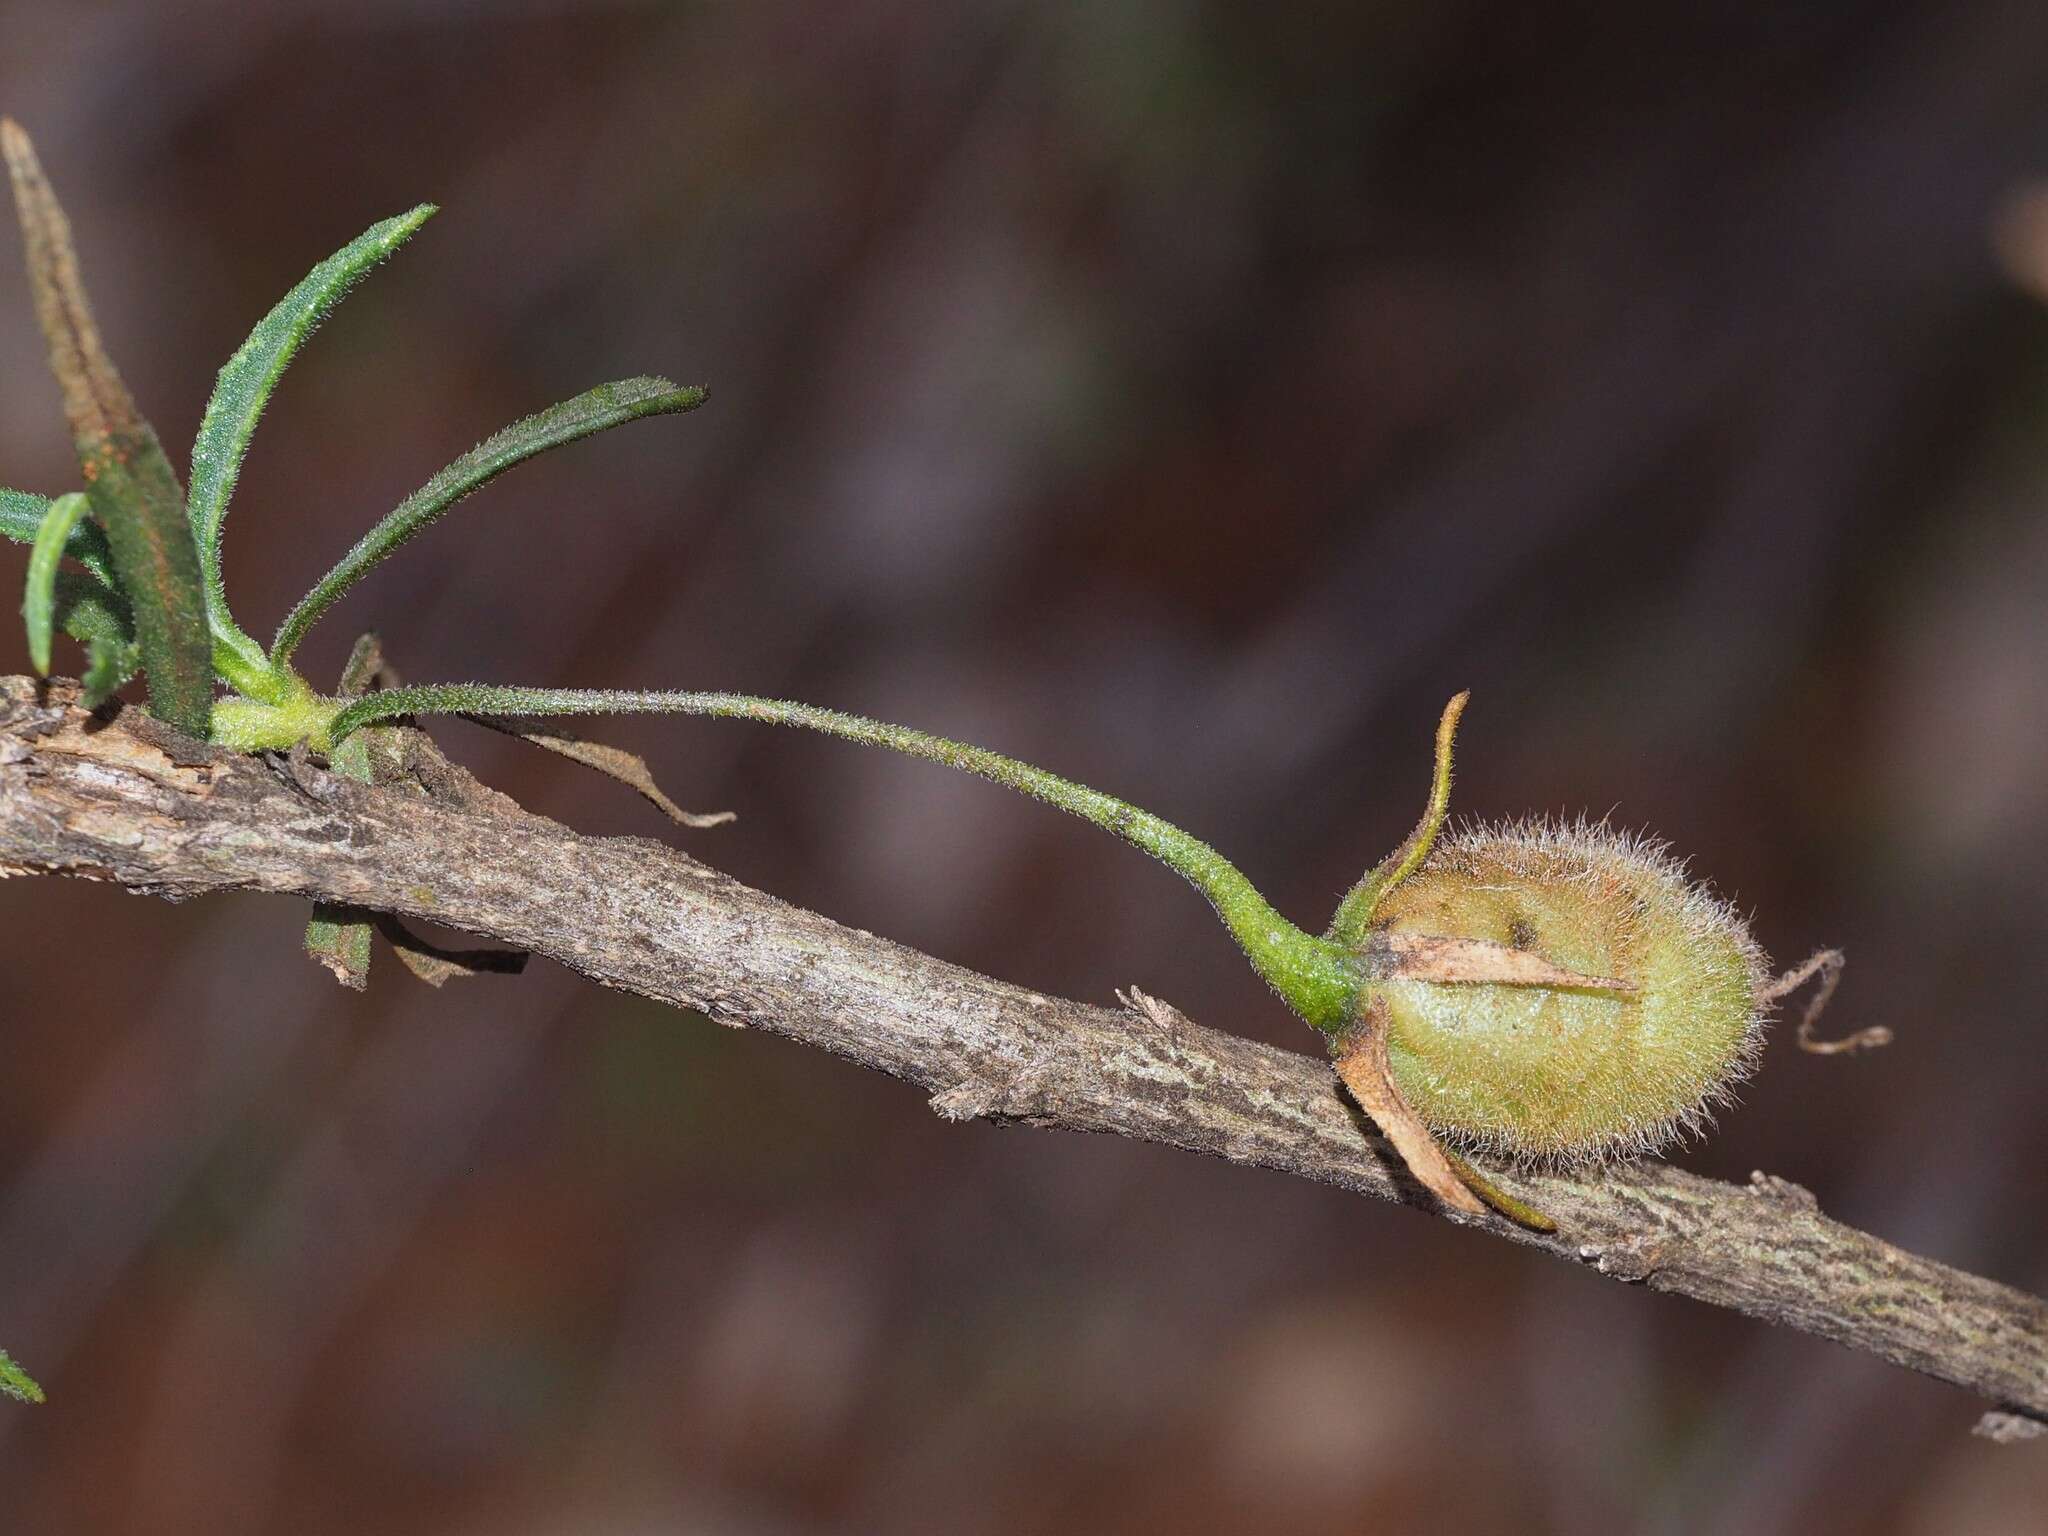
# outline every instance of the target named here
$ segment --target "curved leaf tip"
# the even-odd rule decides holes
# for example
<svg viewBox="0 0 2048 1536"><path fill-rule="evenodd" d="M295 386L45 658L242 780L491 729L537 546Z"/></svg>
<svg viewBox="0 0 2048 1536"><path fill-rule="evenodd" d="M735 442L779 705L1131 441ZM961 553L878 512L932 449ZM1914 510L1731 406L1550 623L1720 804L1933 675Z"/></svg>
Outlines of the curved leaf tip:
<svg viewBox="0 0 2048 1536"><path fill-rule="evenodd" d="M16 542L33 544L51 503L51 498L0 488L0 535ZM97 524L88 519L79 521L73 528L64 551L65 556L80 562L96 577L110 585L113 580L112 557L103 532Z"/></svg>
<svg viewBox="0 0 2048 1536"><path fill-rule="evenodd" d="M88 513L89 503L86 494L74 492L59 497L49 505L35 538L29 564L23 608L31 660L38 676L49 676L52 638L55 623L58 565L75 528Z"/></svg>
<svg viewBox="0 0 2048 1536"><path fill-rule="evenodd" d="M435 204L424 204L378 223L310 271L265 317L221 370L194 444L188 510L204 570L210 618L217 633L231 626L221 579L219 551L222 525L253 431L281 375L303 343L356 284L400 246L438 210Z"/></svg>
<svg viewBox="0 0 2048 1536"><path fill-rule="evenodd" d="M473 492L507 470L543 452L640 418L693 410L704 403L709 393L702 387L680 387L663 377L640 376L602 385L506 427L441 470L364 535L291 611L277 632L270 651L270 664L282 667L314 622L355 582Z"/></svg>

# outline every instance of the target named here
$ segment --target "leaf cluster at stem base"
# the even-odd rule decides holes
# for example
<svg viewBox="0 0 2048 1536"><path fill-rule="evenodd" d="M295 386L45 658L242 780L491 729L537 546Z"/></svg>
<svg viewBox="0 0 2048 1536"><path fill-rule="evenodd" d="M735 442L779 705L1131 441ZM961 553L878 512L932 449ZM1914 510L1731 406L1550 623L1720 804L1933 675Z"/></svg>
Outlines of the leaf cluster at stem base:
<svg viewBox="0 0 2048 1536"><path fill-rule="evenodd" d="M290 749L302 741L314 752L326 754L334 750L333 723L348 701L320 695L294 676L297 690L276 703L264 703L237 696L221 697L214 706L211 737L219 745L243 752Z"/></svg>

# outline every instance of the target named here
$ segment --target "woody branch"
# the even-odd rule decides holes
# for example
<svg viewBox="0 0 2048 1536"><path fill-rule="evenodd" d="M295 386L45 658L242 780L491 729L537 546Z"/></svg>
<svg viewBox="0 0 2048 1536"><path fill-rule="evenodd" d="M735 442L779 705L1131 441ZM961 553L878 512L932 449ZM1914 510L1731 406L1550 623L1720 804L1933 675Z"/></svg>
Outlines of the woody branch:
<svg viewBox="0 0 2048 1536"><path fill-rule="evenodd" d="M1448 1211L1412 1182L1322 1061L1207 1028L1141 994L1124 1010L1092 1007L1010 986L785 904L657 843L587 837L530 814L441 761L410 789L361 785L302 761L231 754L176 735L132 710L109 719L79 710L72 686L0 678L0 875L69 874L175 899L228 890L262 890L432 921L550 957L598 983L800 1041L919 1086L941 1116L1114 1134L1180 1147L1417 1207L1625 1282L1691 1297L1861 1350L1965 1388L1996 1406L1979 1428L2002 1439L2048 1429L2048 1302L1908 1253L1824 1216L1806 1190L1760 1173L1739 1187L1647 1162L1580 1176L1532 1175L1512 1182L1560 1223L1557 1235L1535 1234L1491 1214Z"/></svg>

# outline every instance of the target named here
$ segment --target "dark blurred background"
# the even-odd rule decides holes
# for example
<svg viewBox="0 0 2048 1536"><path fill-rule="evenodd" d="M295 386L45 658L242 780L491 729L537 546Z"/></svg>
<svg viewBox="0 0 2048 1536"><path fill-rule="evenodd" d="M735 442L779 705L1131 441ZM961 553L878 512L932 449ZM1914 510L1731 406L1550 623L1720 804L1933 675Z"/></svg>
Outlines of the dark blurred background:
<svg viewBox="0 0 2048 1536"><path fill-rule="evenodd" d="M709 408L572 448L494 485L349 598L301 655L323 683L372 624L409 678L756 690L866 711L997 746L1135 799L1215 841L1305 923L1405 832L1420 803L1436 709L1472 687L1456 806L1472 816L1586 810L1668 835L1790 961L1827 942L1853 957L1832 1027L1892 1026L1889 1052L1824 1061L1777 1042L1739 1110L1683 1164L1728 1179L1761 1167L1811 1186L1830 1213L1969 1270L2048 1289L2043 855L2048 855L2048 214L2048 9L2036 3L1747 7L1068 3L71 5L0 3L0 106L28 125L72 214L105 331L142 403L182 459L219 363L305 269L370 223L428 197L446 209L302 354L255 443L228 530L231 591L256 634L397 498L495 427L604 379L650 370L713 386ZM175 907L76 882L0 885L0 1340L45 1380L50 1406L0 1412L9 1532L1588 1531L2048 1531L2048 1451L1973 1441L1967 1397L1805 1338L1611 1283L1408 1212L1153 1147L938 1122L913 1091L809 1051L597 991L552 968L430 992L382 958L366 998L344 993L297 952L303 908L253 896ZM536 809L589 829L662 837L788 899L1015 982L1101 1003L1135 982L1211 1024L1312 1051L1185 886L1097 831L934 768L742 724L609 724L687 805L738 810L736 827L681 836L625 792L511 741L447 724L448 750ZM0 242L0 482L54 494L75 475L12 238Z"/></svg>

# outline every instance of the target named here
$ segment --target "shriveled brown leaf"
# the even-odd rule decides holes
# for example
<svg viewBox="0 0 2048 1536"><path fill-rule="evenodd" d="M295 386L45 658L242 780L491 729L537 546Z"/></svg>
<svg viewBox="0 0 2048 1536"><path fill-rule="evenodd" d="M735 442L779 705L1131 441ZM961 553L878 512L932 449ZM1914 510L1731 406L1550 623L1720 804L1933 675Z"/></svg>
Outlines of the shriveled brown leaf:
<svg viewBox="0 0 2048 1536"><path fill-rule="evenodd" d="M505 716L474 714L464 718L551 751L614 779L639 793L677 824L700 829L718 826L737 820L734 812L696 813L683 810L658 787L644 759L623 749L590 741L535 722Z"/></svg>
<svg viewBox="0 0 2048 1536"><path fill-rule="evenodd" d="M354 698L376 689L397 686L399 681L387 664L381 649L381 638L374 632L366 632L357 638L339 680L337 697Z"/></svg>
<svg viewBox="0 0 2048 1536"><path fill-rule="evenodd" d="M515 975L522 972L531 956L527 951L501 948L449 949L434 944L413 932L402 920L391 914L374 914L371 919L411 974L437 989L450 980L485 974Z"/></svg>
<svg viewBox="0 0 2048 1536"><path fill-rule="evenodd" d="M1796 1033L1797 1044L1806 1053L1822 1055L1853 1054L1861 1050L1881 1048L1893 1042L1893 1032L1886 1026L1870 1026L1834 1040L1821 1040L1814 1032L1815 1026L1839 984L1847 959L1841 950L1822 949L1763 989L1761 1001L1776 1003L1818 977L1818 988L1802 1014Z"/></svg>

